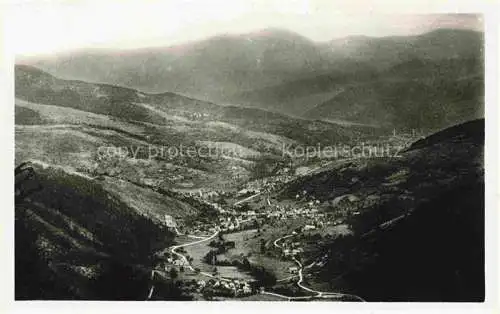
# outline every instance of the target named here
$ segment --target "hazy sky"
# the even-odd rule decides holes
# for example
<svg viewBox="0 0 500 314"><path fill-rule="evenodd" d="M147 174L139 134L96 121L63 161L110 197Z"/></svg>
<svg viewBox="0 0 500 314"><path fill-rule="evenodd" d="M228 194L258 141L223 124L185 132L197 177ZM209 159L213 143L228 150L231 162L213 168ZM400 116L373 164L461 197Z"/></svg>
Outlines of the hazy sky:
<svg viewBox="0 0 500 314"><path fill-rule="evenodd" d="M293 31L317 41L323 41L351 35L379 36L417 34L441 27L482 30L482 23L479 16L460 14L447 15L443 14L399 14L403 12L422 12L407 5L401 6L395 1L389 6L381 6L376 1L288 0L192 0L158 1L137 0L61 1L42 1L19 1L8 8L6 15L8 22L8 38L16 54L30 55L91 47L116 48L132 48L169 45L200 39L222 33L245 33L268 27L284 28Z"/></svg>

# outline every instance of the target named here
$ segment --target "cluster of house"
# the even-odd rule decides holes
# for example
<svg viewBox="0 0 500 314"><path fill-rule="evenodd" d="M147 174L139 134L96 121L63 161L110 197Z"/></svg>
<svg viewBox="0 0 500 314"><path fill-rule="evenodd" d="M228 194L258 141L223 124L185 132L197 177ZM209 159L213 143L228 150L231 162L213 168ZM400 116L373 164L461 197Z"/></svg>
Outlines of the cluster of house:
<svg viewBox="0 0 500 314"><path fill-rule="evenodd" d="M283 249L282 251L284 256L287 257L292 257L298 254L303 253L303 249L300 242L289 242L285 241L283 244Z"/></svg>
<svg viewBox="0 0 500 314"><path fill-rule="evenodd" d="M319 211L318 209L313 206L306 206L302 208L282 207L284 206L277 205L271 209L261 212L257 212L254 210L249 210L237 213L236 212L228 211L219 217L219 221L218 222L222 230L231 230L229 231L237 230L241 227L244 227L245 223L251 222L256 220L261 223L267 219L279 219L308 218L308 224L304 226L302 231L306 231L315 230L316 228L320 228L333 223L331 219L327 219L327 214Z"/></svg>
<svg viewBox="0 0 500 314"><path fill-rule="evenodd" d="M284 207L277 205L274 210L269 210L265 212L265 216L269 218L273 217L280 218L293 218L302 217L312 219L317 219L318 221L326 216L326 214L321 212L316 208L312 206L308 206L300 208Z"/></svg>
<svg viewBox="0 0 500 314"><path fill-rule="evenodd" d="M238 229L239 225L239 223L237 218L233 216L220 216L219 219L219 225L222 230L227 230L232 231Z"/></svg>
<svg viewBox="0 0 500 314"><path fill-rule="evenodd" d="M216 190L208 190L198 189L200 190L193 191L189 191L187 195L201 199L209 200L220 197L221 196L225 196L228 194L224 191Z"/></svg>
<svg viewBox="0 0 500 314"><path fill-rule="evenodd" d="M179 258L179 256L168 253L165 253L163 256L165 259L157 265L160 266L158 267L165 269L163 270L167 272L170 270L169 266L188 266L189 264L185 259L181 258Z"/></svg>
<svg viewBox="0 0 500 314"><path fill-rule="evenodd" d="M264 190L267 191L272 191L293 179L294 179L294 176L290 175L289 176L290 170L289 168L281 169L279 174L271 177L268 177L253 181L247 184L246 187L238 192L238 195L253 194L259 193L259 192Z"/></svg>
<svg viewBox="0 0 500 314"><path fill-rule="evenodd" d="M186 260L178 258L178 259L171 258L167 258L166 261L168 263L175 266L182 266L184 267L189 265L189 264ZM169 271L168 266L165 266L165 271Z"/></svg>
<svg viewBox="0 0 500 314"><path fill-rule="evenodd" d="M227 296L240 297L249 295L254 292L249 282L243 280L233 279L215 279L215 278L207 281L201 279L191 283L191 290L202 293L209 290L213 296Z"/></svg>
<svg viewBox="0 0 500 314"><path fill-rule="evenodd" d="M195 223L194 223L192 227L189 231L190 234L199 235L206 235L213 234L217 229L217 225L207 224L197 222Z"/></svg>
<svg viewBox="0 0 500 314"><path fill-rule="evenodd" d="M202 223L193 226L191 232L195 234L206 233L213 233L218 230L229 231L236 231L246 227L250 223L256 221L261 223L268 219L285 219L304 218L308 219L308 223L302 227L302 231L311 231L329 225L336 225L342 223L342 219L349 212L355 216L360 213L352 210L342 211L343 210L336 211L337 215L321 212L318 208L320 200L310 200L301 207L285 206L277 205L270 207L265 211L248 210L243 212L236 212L235 210L225 209L221 206L217 204L204 201L205 203L209 204L219 211L219 215L218 219L213 225L209 225ZM358 200L351 197L342 197L333 202L338 207L342 207L340 203L349 202L355 202ZM249 192L249 190L243 190L239 192ZM302 195L306 195L307 191L303 191ZM341 215L338 218L332 217Z"/></svg>

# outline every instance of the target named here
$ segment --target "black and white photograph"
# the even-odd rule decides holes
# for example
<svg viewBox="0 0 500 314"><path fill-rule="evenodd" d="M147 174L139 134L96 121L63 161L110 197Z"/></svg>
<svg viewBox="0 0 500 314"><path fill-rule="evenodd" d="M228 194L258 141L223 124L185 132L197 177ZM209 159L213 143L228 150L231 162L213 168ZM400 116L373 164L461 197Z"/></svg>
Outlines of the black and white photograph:
<svg viewBox="0 0 500 314"><path fill-rule="evenodd" d="M484 303L486 294L485 111L485 19L482 13L377 13L362 5L346 13L327 1L175 1L21 1L13 6L13 79L14 160L13 227L14 300L19 301L233 301L298 302L360 303L381 302Z"/></svg>

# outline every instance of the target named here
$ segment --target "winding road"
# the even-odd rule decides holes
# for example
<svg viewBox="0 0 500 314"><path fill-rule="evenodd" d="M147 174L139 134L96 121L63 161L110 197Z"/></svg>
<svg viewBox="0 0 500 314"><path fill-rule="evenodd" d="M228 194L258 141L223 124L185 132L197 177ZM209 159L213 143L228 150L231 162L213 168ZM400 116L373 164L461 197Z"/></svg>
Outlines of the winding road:
<svg viewBox="0 0 500 314"><path fill-rule="evenodd" d="M299 279L296 284L302 289L311 293L316 294L312 296L296 297L291 297L279 294L263 291L262 293L271 295L287 299L290 301L295 300L317 298L346 297L350 297L365 303L365 300L360 297L356 295L340 293L332 292L326 292L315 290L303 285L303 271L304 267L300 261L293 256L292 259L299 267L298 275ZM295 236L295 234L290 234L277 239L273 242L274 246L282 250L283 250L283 246L279 245L279 242L285 239ZM305 267L308 268L312 266L312 264Z"/></svg>
<svg viewBox="0 0 500 314"><path fill-rule="evenodd" d="M180 248L199 244L210 240L214 238L220 233L220 228L209 237L205 237L192 235L188 235L189 238L198 239L195 241L179 245L175 245L167 248L169 252L177 256L184 261L185 267L194 272L196 271L192 266L186 257L186 256L175 251ZM149 291L148 295L147 300L150 300L152 295L154 291L154 285L152 285ZM199 274L212 278L216 278L218 277L206 272L200 272ZM173 227L177 235L185 235L178 231L177 227ZM152 270L151 275L151 281L154 277L156 270ZM232 281L229 279L220 277L219 280L226 281Z"/></svg>
<svg viewBox="0 0 500 314"><path fill-rule="evenodd" d="M171 246L169 249L171 253L177 256L183 260L185 265L187 265L187 268L192 271L196 271L195 270L192 266L187 259L185 255L184 255L177 252L175 251L180 248L189 246L199 244L203 242L208 241L214 238L219 234L219 230L218 229L215 233L208 237L202 238L196 241L187 243L180 245ZM195 237L198 238L200 237Z"/></svg>
<svg viewBox="0 0 500 314"><path fill-rule="evenodd" d="M262 290L260 294L265 294L270 295L291 301L296 300L304 300L316 298L331 298L350 297L360 301L365 302L365 300L358 296L349 294L330 292L326 292L315 290L303 285L303 271L304 267L302 263L293 256L292 259L299 267L298 275L294 275L277 281L281 281L297 277L298 276L299 278L296 284L302 289L315 295L309 296L297 296L293 297ZM186 256L176 251L180 248L199 244L210 240L216 237L221 231L219 226L216 231L209 237L205 237L190 235L187 236L198 240L195 241L179 245L172 246L166 249L184 261L185 266L191 271L196 271L192 266L186 257ZM276 248L283 250L283 246L279 244L280 241L295 236L295 234L290 234L276 239L273 243ZM147 296L147 300L150 300L154 292L154 285L152 285ZM201 275L212 278L218 278L212 274L205 272L200 272ZM176 235L184 235L175 227ZM151 275L151 281L154 277L156 270L152 270ZM220 277L219 280L230 281L232 280ZM308 268L312 266L311 264L304 268ZM237 222L239 226L239 221L237 221Z"/></svg>

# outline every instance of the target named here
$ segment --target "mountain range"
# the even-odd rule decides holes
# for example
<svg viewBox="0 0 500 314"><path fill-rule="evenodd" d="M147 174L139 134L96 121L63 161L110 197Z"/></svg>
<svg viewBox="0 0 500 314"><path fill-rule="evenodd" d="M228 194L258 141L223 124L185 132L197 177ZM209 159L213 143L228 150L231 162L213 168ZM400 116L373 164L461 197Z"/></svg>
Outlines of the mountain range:
<svg viewBox="0 0 500 314"><path fill-rule="evenodd" d="M359 123L382 124L399 127L411 122L411 128L436 129L483 116L483 34L475 31L450 29L440 29L420 35L383 37L379 38L356 36L318 43L289 31L278 29L267 29L257 32L238 35L221 35L204 40L176 46L131 50L85 50L59 55L29 59L19 59L18 63L30 64L64 79L75 79L117 85L155 93L168 91L211 102L255 107L294 116L318 119L343 120ZM418 112L427 111L427 116L418 117Z"/></svg>

